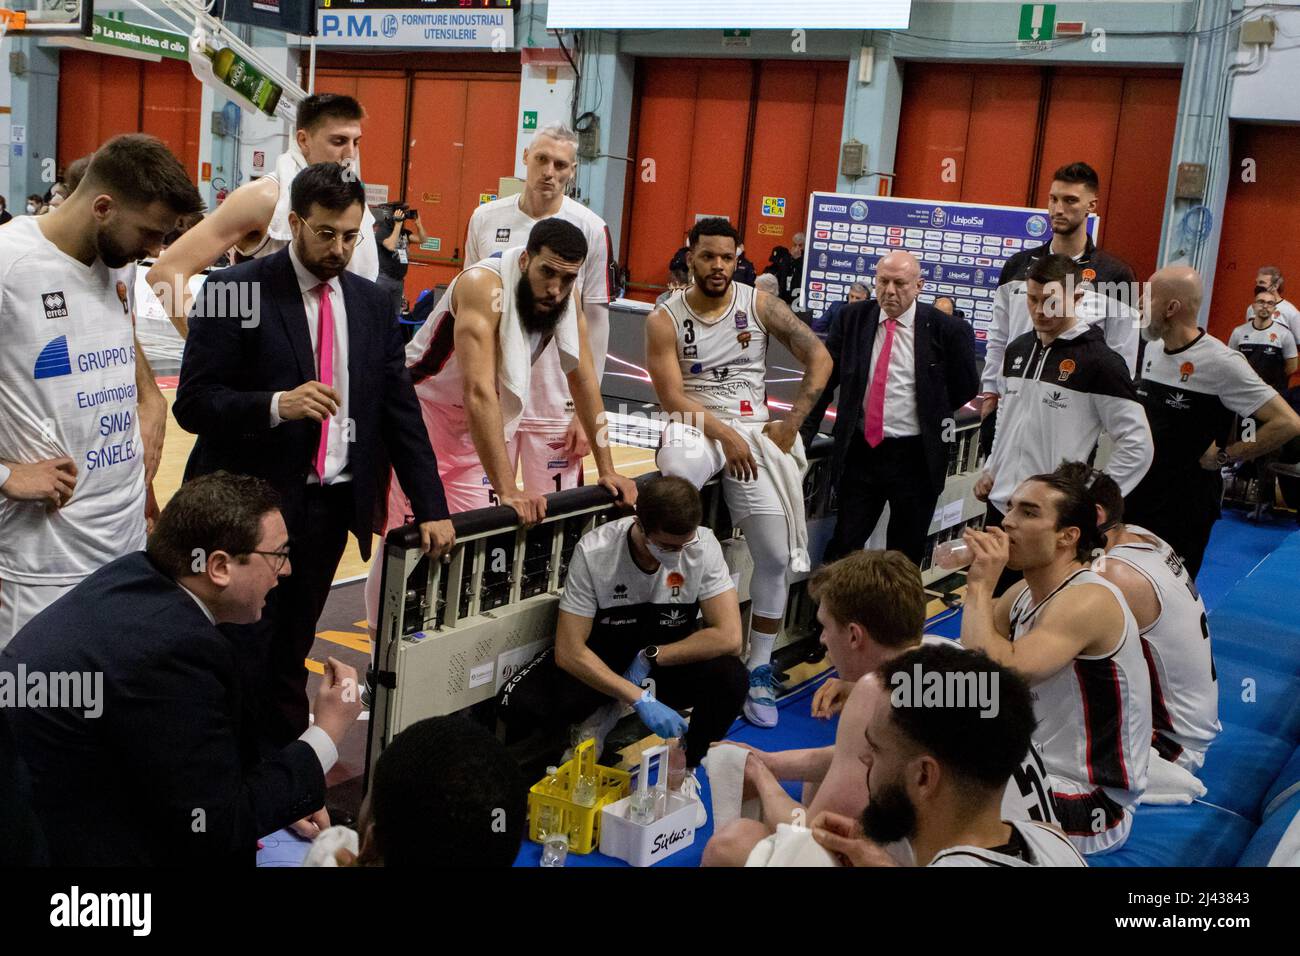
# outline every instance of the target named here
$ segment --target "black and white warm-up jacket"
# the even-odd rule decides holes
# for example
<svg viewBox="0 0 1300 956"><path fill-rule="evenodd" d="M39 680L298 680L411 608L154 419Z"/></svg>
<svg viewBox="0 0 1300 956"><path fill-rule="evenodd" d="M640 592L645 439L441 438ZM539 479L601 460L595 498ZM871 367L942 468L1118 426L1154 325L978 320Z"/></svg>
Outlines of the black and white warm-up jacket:
<svg viewBox="0 0 1300 956"><path fill-rule="evenodd" d="M995 441L985 469L995 480L988 500L1004 515L1017 485L1031 475L1054 471L1064 461L1089 461L1103 430L1115 443L1106 470L1127 496L1149 469L1153 456L1152 432L1123 358L1107 345L1102 328L1079 323L1064 332L1046 347L1033 330L1014 339L1005 351L1002 374L1007 387L999 405Z"/></svg>

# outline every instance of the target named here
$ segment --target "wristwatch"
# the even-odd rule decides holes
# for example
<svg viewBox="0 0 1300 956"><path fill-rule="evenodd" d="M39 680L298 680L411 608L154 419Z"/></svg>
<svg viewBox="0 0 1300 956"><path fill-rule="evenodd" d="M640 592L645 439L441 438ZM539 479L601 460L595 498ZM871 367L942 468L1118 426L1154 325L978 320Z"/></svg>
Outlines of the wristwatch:
<svg viewBox="0 0 1300 956"><path fill-rule="evenodd" d="M656 662L659 652L659 647L656 645L648 645L643 651L646 659L652 663Z"/></svg>
<svg viewBox="0 0 1300 956"><path fill-rule="evenodd" d="M1221 466L1227 466L1232 460L1224 449L1221 449L1216 456L1217 463Z"/></svg>

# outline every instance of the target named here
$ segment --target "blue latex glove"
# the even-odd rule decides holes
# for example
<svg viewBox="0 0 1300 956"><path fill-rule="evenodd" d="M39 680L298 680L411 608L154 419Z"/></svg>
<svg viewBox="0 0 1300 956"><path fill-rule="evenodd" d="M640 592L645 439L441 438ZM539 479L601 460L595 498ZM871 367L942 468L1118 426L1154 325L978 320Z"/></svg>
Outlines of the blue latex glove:
<svg viewBox="0 0 1300 956"><path fill-rule="evenodd" d="M672 708L656 700L649 690L646 690L639 701L634 704L634 709L638 716L649 729L664 739L678 738L684 735L687 729L687 722Z"/></svg>
<svg viewBox="0 0 1300 956"><path fill-rule="evenodd" d="M651 661L646 657L644 650L640 650L634 659L622 676L626 680L632 683L638 687L642 687L643 683L650 673L652 665Z"/></svg>

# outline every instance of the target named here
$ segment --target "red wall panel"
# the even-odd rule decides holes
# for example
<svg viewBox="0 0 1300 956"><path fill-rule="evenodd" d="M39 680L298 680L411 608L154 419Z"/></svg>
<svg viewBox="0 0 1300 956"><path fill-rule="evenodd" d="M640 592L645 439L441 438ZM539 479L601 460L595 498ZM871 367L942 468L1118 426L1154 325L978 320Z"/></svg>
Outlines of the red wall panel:
<svg viewBox="0 0 1300 956"><path fill-rule="evenodd" d="M1125 79L1124 98L1116 142L1113 172L1107 189L1110 199L1103 237L1107 249L1131 264L1139 281L1145 281L1155 270L1175 128L1180 83L1176 77L1130 76Z"/></svg>

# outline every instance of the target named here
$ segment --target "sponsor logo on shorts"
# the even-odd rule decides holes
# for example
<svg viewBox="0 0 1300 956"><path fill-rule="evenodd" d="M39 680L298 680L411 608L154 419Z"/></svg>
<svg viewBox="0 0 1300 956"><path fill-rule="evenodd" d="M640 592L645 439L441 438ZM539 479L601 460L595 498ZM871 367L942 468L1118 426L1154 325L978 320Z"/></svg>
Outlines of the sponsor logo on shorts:
<svg viewBox="0 0 1300 956"><path fill-rule="evenodd" d="M741 400L739 404L740 410L740 414L743 416L750 416L754 414L751 402L747 400Z"/></svg>
<svg viewBox="0 0 1300 956"><path fill-rule="evenodd" d="M65 318L69 315L64 293L60 291L42 293L42 301L47 319Z"/></svg>
<svg viewBox="0 0 1300 956"><path fill-rule="evenodd" d="M731 371L729 367L725 366L711 368L710 371L716 381L725 379L729 376Z"/></svg>

